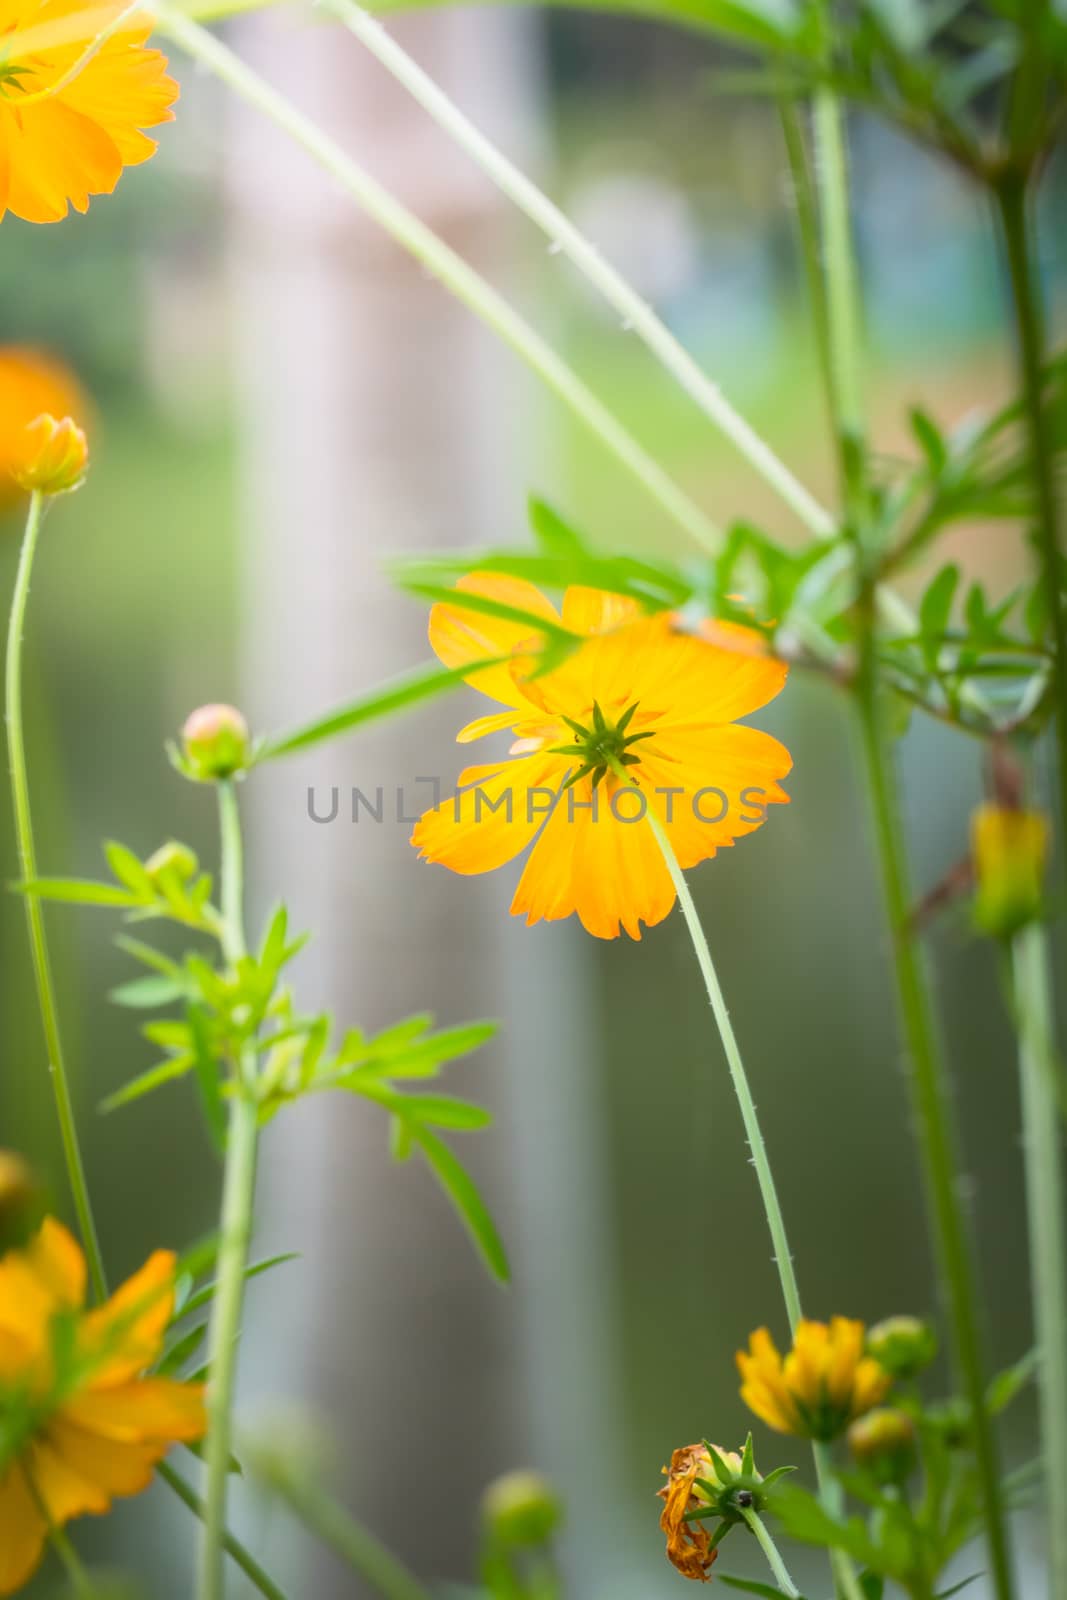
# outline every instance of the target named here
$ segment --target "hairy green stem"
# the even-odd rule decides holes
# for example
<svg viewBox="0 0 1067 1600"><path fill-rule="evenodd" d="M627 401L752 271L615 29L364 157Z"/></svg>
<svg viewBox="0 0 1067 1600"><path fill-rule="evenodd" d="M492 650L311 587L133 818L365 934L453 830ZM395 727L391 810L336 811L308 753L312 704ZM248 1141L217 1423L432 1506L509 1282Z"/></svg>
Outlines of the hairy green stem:
<svg viewBox="0 0 1067 1600"><path fill-rule="evenodd" d="M825 276L831 394L829 399L835 411L842 493L846 513L855 521L863 499L864 459L864 429L858 356L859 348L858 298L850 219L848 173L843 114L836 94L825 86L815 91L812 114L816 148L823 262Z"/></svg>
<svg viewBox="0 0 1067 1600"><path fill-rule="evenodd" d="M792 186L801 254L810 305L815 344L831 427L836 429L837 413L834 366L831 350L826 288L821 267L818 209L804 129L799 109L793 99L783 94L778 101L779 115Z"/></svg>
<svg viewBox="0 0 1067 1600"><path fill-rule="evenodd" d="M259 1123L254 1088L254 1058L240 1061L233 1081L228 1126L216 1288L210 1324L209 1349L208 1433L205 1447L206 1483L200 1562L198 1600L222 1600L224 1585L225 1520L241 1315L253 1215ZM240 819L232 780L218 783L222 868L223 946L231 964L243 956L245 949L242 897L243 877Z"/></svg>
<svg viewBox="0 0 1067 1600"><path fill-rule="evenodd" d="M322 0L322 8L333 12L445 132L493 182L552 242L552 247L568 258L643 343L684 391L810 531L823 538L833 532L834 521L713 383L651 308L562 211L474 125L441 88L388 33L377 19L353 0Z"/></svg>
<svg viewBox="0 0 1067 1600"><path fill-rule="evenodd" d="M721 531L608 410L574 371L488 282L294 106L213 35L172 8L154 5L158 29L227 85L240 97L286 132L353 197L359 206L430 274L491 329L538 374L674 521L709 552L720 548Z"/></svg>
<svg viewBox="0 0 1067 1600"><path fill-rule="evenodd" d="M972 1414L975 1452L981 1489L993 1585L997 1600L1010 1600L1013 1590L1008 1540L994 1434L986 1406L976 1276L960 1200L956 1141L950 1112L947 1080L926 967L911 925L912 894L894 770L878 680L871 598L868 594L866 623L861 628L861 658L857 689L860 732L892 952L899 1016L910 1059L910 1078L927 1194L951 1326L956 1372Z"/></svg>
<svg viewBox="0 0 1067 1600"><path fill-rule="evenodd" d="M791 1600L799 1600L800 1593L793 1581L783 1560L770 1534L758 1513L753 1508L742 1508L741 1515L755 1537L767 1560L779 1589Z"/></svg>
<svg viewBox="0 0 1067 1600"><path fill-rule="evenodd" d="M1037 923L1017 933L1011 945L1019 1039L1021 1089L1035 1338L1039 1349L1038 1381L1048 1537L1049 1600L1067 1600L1067 1237L1063 1148L1053 1083L1054 1065L1048 1058L1053 1031L1053 1007L1047 935Z"/></svg>
<svg viewBox="0 0 1067 1600"><path fill-rule="evenodd" d="M106 1287L102 1258L91 1205L64 1058L55 989L41 903L32 891L24 895L25 912L38 1002L67 1174L95 1298L104 1299ZM34 557L45 508L43 495L35 491L31 496L10 614L6 655L5 700L12 799L20 867L23 879L30 883L38 878L22 716L22 643Z"/></svg>
<svg viewBox="0 0 1067 1600"><path fill-rule="evenodd" d="M1009 268L1017 341L1019 370L1037 500L1035 542L1051 627L1057 750L1058 792L1061 850L1067 852L1067 570L1060 547L1055 468L1055 447L1051 437L1044 381L1045 339L1043 310L1027 206L1027 192L1023 180L1011 175L997 189L998 212Z"/></svg>

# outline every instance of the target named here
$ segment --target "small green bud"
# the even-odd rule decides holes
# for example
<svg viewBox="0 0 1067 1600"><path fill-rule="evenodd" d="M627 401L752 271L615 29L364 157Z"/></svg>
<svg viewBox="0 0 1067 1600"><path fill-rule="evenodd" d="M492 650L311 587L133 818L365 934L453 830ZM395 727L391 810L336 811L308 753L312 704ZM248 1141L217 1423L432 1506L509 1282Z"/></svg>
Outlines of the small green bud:
<svg viewBox="0 0 1067 1600"><path fill-rule="evenodd" d="M230 777L247 767L251 751L248 725L239 710L226 704L210 704L201 707L190 714L182 730L182 750L186 770L196 781L211 782Z"/></svg>
<svg viewBox="0 0 1067 1600"><path fill-rule="evenodd" d="M866 1344L867 1353L895 1378L907 1380L914 1377L931 1364L937 1354L937 1337L930 1324L915 1316L897 1315L884 1320L868 1329Z"/></svg>
<svg viewBox="0 0 1067 1600"><path fill-rule="evenodd" d="M915 1430L913 1420L902 1411L891 1408L877 1408L853 1422L847 1432L848 1444L857 1463L868 1468L882 1484L903 1483L914 1469L916 1463Z"/></svg>
<svg viewBox="0 0 1067 1600"><path fill-rule="evenodd" d="M198 858L190 848L176 841L168 841L158 849L144 863L145 869L151 879L156 883L166 876L186 884L196 873L198 866Z"/></svg>
<svg viewBox="0 0 1067 1600"><path fill-rule="evenodd" d="M529 1470L517 1470L497 1478L485 1491L482 1504L483 1518L488 1532L499 1543L510 1546L533 1546L545 1543L557 1529L562 1519L562 1507L550 1483L537 1473Z"/></svg>
<svg viewBox="0 0 1067 1600"><path fill-rule="evenodd" d="M23 1247L29 1240L39 1225L43 1209L43 1196L35 1176L28 1163L18 1153L0 1149L0 1254L10 1249Z"/></svg>

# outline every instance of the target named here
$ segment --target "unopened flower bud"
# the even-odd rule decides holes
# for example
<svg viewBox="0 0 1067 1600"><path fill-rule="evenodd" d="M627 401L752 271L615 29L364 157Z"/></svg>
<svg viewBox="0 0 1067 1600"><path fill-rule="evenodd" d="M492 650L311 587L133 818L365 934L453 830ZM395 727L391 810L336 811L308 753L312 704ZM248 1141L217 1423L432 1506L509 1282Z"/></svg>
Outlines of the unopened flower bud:
<svg viewBox="0 0 1067 1600"><path fill-rule="evenodd" d="M905 1380L912 1378L931 1364L937 1354L937 1337L930 1324L917 1317L906 1315L897 1315L884 1320L868 1329L866 1341L866 1352L895 1378Z"/></svg>
<svg viewBox="0 0 1067 1600"><path fill-rule="evenodd" d="M156 884L165 876L176 879L182 883L187 883L197 871L198 859L194 852L186 846L176 841L168 841L154 852L144 863L145 870Z"/></svg>
<svg viewBox="0 0 1067 1600"><path fill-rule="evenodd" d="M847 1438L853 1456L859 1464L869 1469L883 1483L902 1483L914 1469L916 1459L914 1422L905 1412L890 1408L878 1408L853 1422L848 1429Z"/></svg>
<svg viewBox="0 0 1067 1600"><path fill-rule="evenodd" d="M43 1197L33 1172L27 1162L15 1152L0 1149L0 1254L10 1249L24 1246L35 1231L40 1221Z"/></svg>
<svg viewBox="0 0 1067 1600"><path fill-rule="evenodd" d="M1042 884L1050 843L1048 818L1038 812L989 804L979 808L972 817L972 851L977 887L974 909L975 922L985 933L1007 938L1042 914Z"/></svg>
<svg viewBox="0 0 1067 1600"><path fill-rule="evenodd" d="M25 491L36 491L46 495L57 495L77 488L83 480L88 466L89 455L86 435L69 416L60 420L45 412L26 426L20 445L19 457L12 469L16 483Z"/></svg>
<svg viewBox="0 0 1067 1600"><path fill-rule="evenodd" d="M562 1515L561 1504L550 1483L540 1475L530 1470L517 1470L497 1478L485 1491L482 1507L484 1521L489 1534L501 1544L512 1546L533 1546L545 1543L558 1528Z"/></svg>
<svg viewBox="0 0 1067 1600"><path fill-rule="evenodd" d="M200 781L208 782L227 778L247 767L250 753L249 731L243 715L234 707L223 704L211 704L199 708L189 715L182 730L182 749L189 775Z"/></svg>

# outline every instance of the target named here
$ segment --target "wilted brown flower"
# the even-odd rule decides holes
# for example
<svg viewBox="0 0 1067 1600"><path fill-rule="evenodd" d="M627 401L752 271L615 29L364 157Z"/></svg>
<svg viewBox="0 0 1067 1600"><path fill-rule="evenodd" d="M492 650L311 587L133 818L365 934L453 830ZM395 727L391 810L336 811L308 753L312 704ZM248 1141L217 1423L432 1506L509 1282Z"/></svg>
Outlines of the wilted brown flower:
<svg viewBox="0 0 1067 1600"><path fill-rule="evenodd" d="M669 1468L662 1469L669 1482L657 1494L665 1502L659 1524L667 1537L667 1556L676 1569L689 1579L704 1582L709 1581L710 1570L719 1552L712 1544L705 1521L686 1521L686 1513L710 1502L695 1486L696 1478L713 1479L714 1471L708 1449L700 1443L677 1449L673 1452Z"/></svg>

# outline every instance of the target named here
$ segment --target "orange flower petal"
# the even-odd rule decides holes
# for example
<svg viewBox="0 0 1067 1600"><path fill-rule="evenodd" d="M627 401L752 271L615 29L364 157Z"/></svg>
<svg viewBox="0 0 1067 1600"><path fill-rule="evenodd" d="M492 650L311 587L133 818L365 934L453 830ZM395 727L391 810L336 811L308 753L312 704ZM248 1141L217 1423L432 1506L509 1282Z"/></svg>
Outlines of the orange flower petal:
<svg viewBox="0 0 1067 1600"><path fill-rule="evenodd" d="M440 863L463 875L489 871L515 858L530 842L544 822L551 793L559 789L563 765L561 758L533 755L520 759L466 769L460 776L458 793L424 814L413 830L411 841L425 860ZM539 796L531 792L537 789L547 791Z"/></svg>
<svg viewBox="0 0 1067 1600"><path fill-rule="evenodd" d="M639 619L644 614L637 601L629 597L582 586L570 586L564 594L562 612L564 626L576 633L591 635L608 631Z"/></svg>
<svg viewBox="0 0 1067 1600"><path fill-rule="evenodd" d="M0 1595L6 1596L15 1593L26 1583L38 1565L42 1556L47 1532L46 1525L30 1492L19 1463L11 1463L0 1481Z"/></svg>
<svg viewBox="0 0 1067 1600"><path fill-rule="evenodd" d="M114 140L95 122L64 103L58 96L19 108L7 102L0 103L0 140L6 143L10 170L7 209L27 222L48 223L66 218L70 205L85 213L92 195L112 192L121 174L123 162Z"/></svg>
<svg viewBox="0 0 1067 1600"><path fill-rule="evenodd" d="M87 1353L99 1353L102 1363L93 1375L92 1388L104 1388L124 1384L141 1372L156 1359L171 1315L175 1261L174 1252L156 1251L142 1268L122 1285L103 1306L89 1312L83 1321L83 1337Z"/></svg>
<svg viewBox="0 0 1067 1600"><path fill-rule="evenodd" d="M559 613L539 589L524 580L491 573L475 573L458 580L456 603L436 603L430 611L429 642L441 662L449 668L475 667L478 662L511 654L528 643L535 631L529 625L463 609L460 597L464 591L533 613L559 625ZM465 681L504 705L521 706L526 700L506 665L471 672Z"/></svg>
<svg viewBox="0 0 1067 1600"><path fill-rule="evenodd" d="M155 1441L189 1440L201 1437L206 1427L203 1387L160 1378L147 1377L128 1384L84 1391L67 1400L61 1411L62 1417L84 1429L116 1442L139 1443Z"/></svg>
<svg viewBox="0 0 1067 1600"><path fill-rule="evenodd" d="M132 1442L111 1440L78 1427L60 1415L52 1419L48 1427L48 1435L53 1447L72 1470L94 1485L108 1498L138 1494L148 1487L157 1461L165 1454L167 1446L163 1441Z"/></svg>

